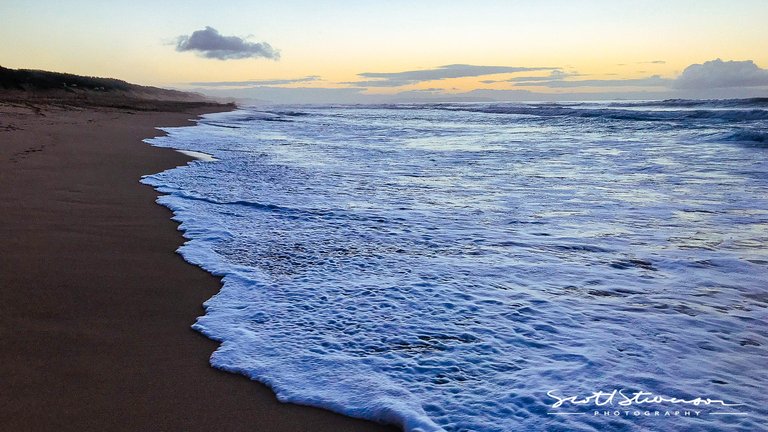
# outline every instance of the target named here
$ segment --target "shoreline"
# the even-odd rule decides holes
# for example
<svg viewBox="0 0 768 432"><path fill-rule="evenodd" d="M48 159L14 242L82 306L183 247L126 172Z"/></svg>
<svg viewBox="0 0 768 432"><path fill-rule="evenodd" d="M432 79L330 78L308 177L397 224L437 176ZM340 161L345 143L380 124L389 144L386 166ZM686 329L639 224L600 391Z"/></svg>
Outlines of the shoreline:
<svg viewBox="0 0 768 432"><path fill-rule="evenodd" d="M153 147L141 140L163 134L155 128L190 125L189 119L205 113L231 110L229 106L170 107L165 103L159 111L121 107L63 106L36 101L28 104L0 102L0 299L5 306L0 321L0 336L5 346L0 352L0 429L27 431L153 430L392 431L397 429L339 415L322 409L280 403L269 388L248 378L214 369L207 360L218 344L189 328L202 311L202 303L219 290L221 280L186 262L175 251L184 241L170 210L154 202L159 192L139 182L140 177L182 165L193 159L174 150Z"/></svg>

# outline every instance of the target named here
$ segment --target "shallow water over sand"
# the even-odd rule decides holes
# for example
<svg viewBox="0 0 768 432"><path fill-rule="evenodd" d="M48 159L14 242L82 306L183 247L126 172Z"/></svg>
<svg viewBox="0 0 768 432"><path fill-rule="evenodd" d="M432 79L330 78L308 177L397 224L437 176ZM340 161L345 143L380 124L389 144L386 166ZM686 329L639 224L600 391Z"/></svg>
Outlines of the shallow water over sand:
<svg viewBox="0 0 768 432"><path fill-rule="evenodd" d="M768 290L768 102L751 101L584 104L467 104L251 108L207 116L197 127L169 129L169 135L151 140L154 145L203 152L217 158L144 178L165 194L159 201L172 209L190 241L180 250L186 259L224 277L224 289L209 302L194 328L223 343L211 364L270 384L282 400L324 407L349 415L397 423L411 430L486 431L539 430L755 430L766 421ZM661 401L620 405L621 395L599 407L590 394L617 389L685 399L709 398L740 406ZM583 403L552 406L566 396L578 396Z"/></svg>

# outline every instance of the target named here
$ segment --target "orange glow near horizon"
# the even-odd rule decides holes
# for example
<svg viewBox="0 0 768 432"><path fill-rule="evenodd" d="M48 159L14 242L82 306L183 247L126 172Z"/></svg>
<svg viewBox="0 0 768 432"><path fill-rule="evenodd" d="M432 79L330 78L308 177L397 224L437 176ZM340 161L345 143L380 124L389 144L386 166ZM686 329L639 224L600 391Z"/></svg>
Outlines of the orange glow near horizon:
<svg viewBox="0 0 768 432"><path fill-rule="evenodd" d="M656 75L673 80L689 65L719 58L726 60L751 60L763 68L768 68L768 51L762 46L768 38L768 3L760 0L744 0L737 5L725 0L682 0L673 4L656 0L645 2L589 0L582 2L547 0L529 3L495 0L481 0L475 3L426 1L415 4L395 1L385 4L364 1L353 6L339 0L320 5L306 1L271 3L269 8L258 8L244 0L235 0L220 8L192 7L181 1L157 2L137 0L125 8L88 0L75 0L64 5L53 1L29 2L9 0L0 5L4 23L0 28L0 66L53 70L85 75L114 77L141 84L177 87L193 82L216 82L298 78L317 75L323 79L289 86L343 88L350 85L340 83L366 80L357 75L364 72L396 72L429 69L451 64L559 68L581 74L568 79L637 79ZM249 41L266 41L282 52L280 61L264 59L218 60L174 50L176 38L209 25L218 28L222 34L247 37ZM525 89L555 93L559 90L543 87L516 87L508 83L481 83L487 80L502 80L517 76L546 76L546 71L424 81L399 87L370 87L368 93L381 94L438 88L450 93L482 89ZM594 91L589 88L573 88L578 92Z"/></svg>

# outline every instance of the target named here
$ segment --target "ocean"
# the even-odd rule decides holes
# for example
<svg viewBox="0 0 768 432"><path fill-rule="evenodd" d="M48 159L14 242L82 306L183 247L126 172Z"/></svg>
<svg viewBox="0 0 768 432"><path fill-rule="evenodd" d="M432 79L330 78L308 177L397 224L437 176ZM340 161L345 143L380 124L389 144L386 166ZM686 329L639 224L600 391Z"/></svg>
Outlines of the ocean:
<svg viewBox="0 0 768 432"><path fill-rule="evenodd" d="M396 424L410 431L546 431L645 430L755 431L768 424L768 160L768 99L749 100L546 103L474 103L242 107L234 112L205 115L196 126L164 129L169 135L148 140L152 145L205 153L213 157L142 178L163 194L157 202L172 209L187 241L178 251L187 261L223 278L223 289L208 302L193 328L222 344L211 357L213 367L248 376L273 388L280 400L325 408L342 414Z"/></svg>

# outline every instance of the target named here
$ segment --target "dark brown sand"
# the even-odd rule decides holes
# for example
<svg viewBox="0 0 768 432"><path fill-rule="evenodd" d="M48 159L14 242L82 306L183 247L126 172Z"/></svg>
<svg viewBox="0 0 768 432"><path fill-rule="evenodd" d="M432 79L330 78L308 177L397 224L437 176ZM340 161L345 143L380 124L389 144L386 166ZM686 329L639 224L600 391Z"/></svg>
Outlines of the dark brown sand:
<svg viewBox="0 0 768 432"><path fill-rule="evenodd" d="M244 377L212 369L207 360L217 344L189 329L195 318L202 313L201 303L220 289L219 280L186 262L174 252L183 240L167 209L155 204L156 191L138 183L139 177L185 163L190 159L174 151L149 147L140 140L160 134L153 127L183 125L198 113L223 109L177 107L185 112L147 112L121 108L67 107L44 104L27 105L0 102L0 431L381 431L394 429L337 415L324 410L279 403L269 389Z"/></svg>

